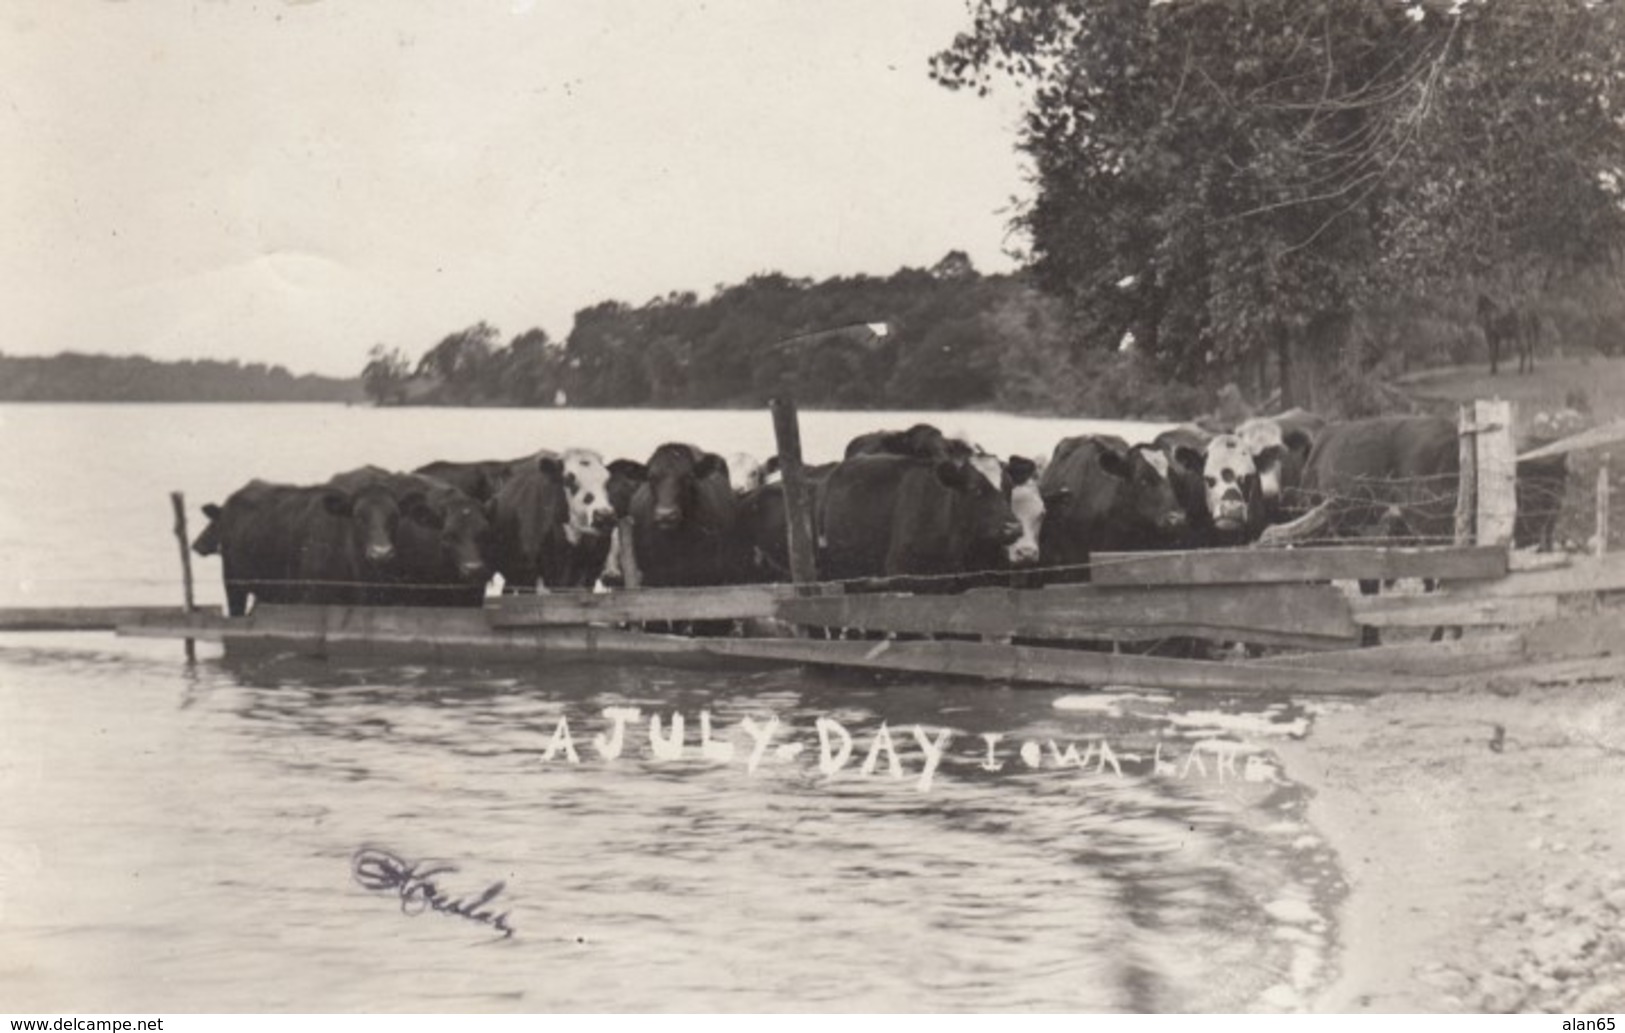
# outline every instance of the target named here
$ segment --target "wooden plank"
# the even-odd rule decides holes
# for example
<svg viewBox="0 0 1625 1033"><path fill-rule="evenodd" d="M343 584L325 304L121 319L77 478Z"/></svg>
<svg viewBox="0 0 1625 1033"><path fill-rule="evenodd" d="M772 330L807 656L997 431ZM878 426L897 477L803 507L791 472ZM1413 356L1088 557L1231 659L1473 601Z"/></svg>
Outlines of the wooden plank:
<svg viewBox="0 0 1625 1033"><path fill-rule="evenodd" d="M550 626L671 620L760 619L775 617L778 602L797 596L795 585L745 585L697 588L643 589L604 593L572 591L543 594L501 596L488 605L491 627Z"/></svg>
<svg viewBox="0 0 1625 1033"><path fill-rule="evenodd" d="M1446 547L1389 547L1353 546L1286 549L1227 549L1158 553L1097 553L1092 557L1091 581L1102 586L1236 584L1399 578L1484 579L1503 577L1508 569L1507 548L1498 546Z"/></svg>
<svg viewBox="0 0 1625 1033"><path fill-rule="evenodd" d="M708 656L703 640L594 627L500 629L489 626L486 611L472 608L341 607L266 605L245 617L229 618L210 613L146 615L118 626L120 636L150 638L189 638L228 643L279 643L331 652L413 651L447 655L470 653L519 659L538 658L552 653L627 656Z"/></svg>
<svg viewBox="0 0 1625 1033"><path fill-rule="evenodd" d="M1625 655L1587 658L1538 661L1497 670L1490 680L1491 684L1500 687L1567 684L1591 680L1612 680L1625 676ZM1482 687L1484 680L1483 674L1451 680L1452 685L1464 688Z"/></svg>
<svg viewBox="0 0 1625 1033"><path fill-rule="evenodd" d="M1423 642L1269 657L1246 661L1250 665L1276 667L1304 667L1328 670L1377 672L1413 676L1451 676L1469 672L1495 670L1525 657L1525 635L1517 632L1499 632L1437 642Z"/></svg>
<svg viewBox="0 0 1625 1033"><path fill-rule="evenodd" d="M1570 616L1531 628L1524 635L1529 655L1545 657L1569 657L1595 656L1618 652L1625 654L1625 611L1615 609L1589 615Z"/></svg>
<svg viewBox="0 0 1625 1033"><path fill-rule="evenodd" d="M1557 597L1548 595L1509 597L1464 597L1445 592L1411 596L1392 595L1354 598L1349 600L1356 621L1363 625L1375 627L1421 627L1531 624L1556 617L1558 610Z"/></svg>
<svg viewBox="0 0 1625 1033"><path fill-rule="evenodd" d="M0 631L87 631L114 630L122 624L132 623L143 619L182 618L186 612L184 608L177 606L76 606L72 607L16 607L0 608Z"/></svg>
<svg viewBox="0 0 1625 1033"><path fill-rule="evenodd" d="M1509 554L1509 573L1529 572L1567 567L1572 565L1573 561L1569 554L1560 551L1548 552L1537 552L1526 549L1518 549Z"/></svg>
<svg viewBox="0 0 1625 1033"><path fill-rule="evenodd" d="M1625 553L1612 553L1599 557L1572 557L1566 565L1554 568L1514 572L1496 581L1450 586L1438 595L1451 599L1507 598L1538 595L1559 595L1619 591L1625 590Z"/></svg>
<svg viewBox="0 0 1625 1033"><path fill-rule="evenodd" d="M1077 650L958 641L847 641L715 639L706 644L718 656L745 657L825 665L973 677L1002 681L1078 686L1121 685L1179 690L1233 692L1270 691L1297 694L1339 694L1399 691L1436 691L1432 682L1389 675L1181 660Z"/></svg>
<svg viewBox="0 0 1625 1033"><path fill-rule="evenodd" d="M1104 639L1131 641L1187 636L1306 648L1330 648L1355 641L1358 631L1344 593L1329 585L1235 585L1156 588L1110 588L1092 585L1055 586L1038 591L986 588L955 595L848 595L828 598L788 599L779 604L780 619L806 624L867 630L1083 640Z"/></svg>
<svg viewBox="0 0 1625 1033"><path fill-rule="evenodd" d="M1610 445L1625 441L1625 420L1618 420L1603 426L1596 427L1532 450L1516 457L1519 462L1563 454L1577 450Z"/></svg>

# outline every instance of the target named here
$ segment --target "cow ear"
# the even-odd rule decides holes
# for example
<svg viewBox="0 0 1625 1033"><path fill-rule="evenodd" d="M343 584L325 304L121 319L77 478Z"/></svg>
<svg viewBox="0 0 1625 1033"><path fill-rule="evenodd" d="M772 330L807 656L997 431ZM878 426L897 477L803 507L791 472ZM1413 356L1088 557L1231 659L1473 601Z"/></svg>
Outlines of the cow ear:
<svg viewBox="0 0 1625 1033"><path fill-rule="evenodd" d="M544 456L538 460L537 467L543 474L553 479L562 481L564 474L563 462L556 456Z"/></svg>
<svg viewBox="0 0 1625 1033"><path fill-rule="evenodd" d="M322 503L328 513L337 517L347 517L351 515L353 508L353 501L348 495L338 491L330 490L323 494Z"/></svg>
<svg viewBox="0 0 1625 1033"><path fill-rule="evenodd" d="M699 479L705 479L720 474L722 478L729 479L729 469L726 460L717 453L703 453L694 466L694 476Z"/></svg>
<svg viewBox="0 0 1625 1033"><path fill-rule="evenodd" d="M612 473L634 481L646 481L648 477L648 469L646 465L640 462L626 459L616 459L607 465L608 470Z"/></svg>
<svg viewBox="0 0 1625 1033"><path fill-rule="evenodd" d="M1200 472L1205 464L1205 458L1201 451L1188 445L1175 446L1173 453L1174 460L1184 469L1195 472Z"/></svg>
<svg viewBox="0 0 1625 1033"><path fill-rule="evenodd" d="M1110 448L1101 448L1098 453L1098 462L1100 466L1107 474L1120 479L1129 479L1131 472L1131 466L1128 457Z"/></svg>
<svg viewBox="0 0 1625 1033"><path fill-rule="evenodd" d="M1036 475L1037 469L1036 463L1026 457L1018 455L1011 455L1005 464L1013 486L1018 486L1030 480Z"/></svg>
<svg viewBox="0 0 1625 1033"><path fill-rule="evenodd" d="M935 467L936 476L941 483L956 490L965 490L969 484L968 464L963 463L950 459L943 459L938 462Z"/></svg>
<svg viewBox="0 0 1625 1033"><path fill-rule="evenodd" d="M1308 434L1301 430L1292 429L1285 432L1283 436L1283 442L1286 448L1293 452L1302 454L1306 456L1312 449L1312 440Z"/></svg>
<svg viewBox="0 0 1625 1033"><path fill-rule="evenodd" d="M1255 469L1262 469L1275 466L1281 461L1282 448L1278 445L1270 445L1253 455Z"/></svg>
<svg viewBox="0 0 1625 1033"><path fill-rule="evenodd" d="M762 476L764 481L771 475L780 471L780 457L775 453L767 458L762 465Z"/></svg>
<svg viewBox="0 0 1625 1033"><path fill-rule="evenodd" d="M211 520L217 520L222 514L222 510L219 505L212 503L208 503L201 507L204 515Z"/></svg>

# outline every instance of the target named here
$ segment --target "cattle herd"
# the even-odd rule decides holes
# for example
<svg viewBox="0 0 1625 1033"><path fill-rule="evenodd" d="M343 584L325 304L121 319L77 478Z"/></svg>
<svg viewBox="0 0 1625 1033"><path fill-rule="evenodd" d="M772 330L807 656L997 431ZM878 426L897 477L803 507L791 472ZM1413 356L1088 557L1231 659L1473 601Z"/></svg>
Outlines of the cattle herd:
<svg viewBox="0 0 1625 1033"><path fill-rule="evenodd" d="M1238 546L1324 502L1333 501L1327 535L1409 541L1450 539L1459 453L1454 423L1430 416L1388 416L1338 424L1295 410L1248 421L1221 434L1186 424L1139 445L1104 435L1067 437L1045 459L998 457L923 424L854 438L840 461L804 468L813 500L819 574L826 579L944 592L989 583L1028 585L1087 579L1093 552ZM202 507L210 522L192 546L200 555L220 554L229 613L240 617L254 602L479 606L493 573L514 593L620 584L623 526L643 585L654 587L719 585L789 580L785 495L772 464L675 443L662 445L645 461L605 458L587 450L542 451L513 460L430 463L408 474L367 466L310 487L251 481L219 504ZM1561 495L1562 460L1519 477ZM1520 545L1550 533L1549 522L1519 520Z"/></svg>

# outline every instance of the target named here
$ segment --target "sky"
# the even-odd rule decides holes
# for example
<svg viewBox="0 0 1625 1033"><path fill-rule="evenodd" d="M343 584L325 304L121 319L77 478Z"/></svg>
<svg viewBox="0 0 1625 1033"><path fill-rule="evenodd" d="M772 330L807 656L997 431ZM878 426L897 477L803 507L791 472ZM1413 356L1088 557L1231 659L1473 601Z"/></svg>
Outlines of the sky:
<svg viewBox="0 0 1625 1033"><path fill-rule="evenodd" d="M1012 202L1031 194L1015 144L1020 98L1008 87L986 99L933 84L926 61L970 23L964 0L294 0L156 0L152 2L12 0L0 5L0 295L6 317L0 352L15 355L73 351L279 363L296 372L356 375L374 343L419 355L447 334L485 319L510 338L537 325L563 340L577 310L611 298L637 305L677 289L701 295L767 270L814 279L928 266L957 247L985 273L1013 269Z"/></svg>

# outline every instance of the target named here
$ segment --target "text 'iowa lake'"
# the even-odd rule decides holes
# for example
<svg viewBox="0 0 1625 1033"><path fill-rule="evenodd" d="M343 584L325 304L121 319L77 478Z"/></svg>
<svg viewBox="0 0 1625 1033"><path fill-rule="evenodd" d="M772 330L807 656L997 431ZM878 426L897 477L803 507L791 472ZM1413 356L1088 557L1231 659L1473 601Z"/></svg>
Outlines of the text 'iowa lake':
<svg viewBox="0 0 1625 1033"><path fill-rule="evenodd" d="M647 714L637 707L610 706L602 709L604 728L583 739L562 715L539 758L545 763L583 764L582 753L608 764L625 756L663 762L698 760L739 765L753 775L765 764L805 763L802 755L813 752L819 771L830 780L847 772L861 778L913 779L918 791L929 791L940 765L950 757L985 772L1071 770L1122 779L1132 775L1177 779L1212 778L1221 781L1276 782L1277 768L1247 743L1210 738L1166 748L1160 741L1139 749L1115 748L1103 737L1064 741L1032 737L1013 739L1003 732L965 733L913 724L894 731L884 721L871 730L853 730L827 716L818 717L810 730L782 721L775 715L742 718L731 731L714 728L709 710L698 712L698 734L692 746L688 743L690 723L681 712Z"/></svg>

